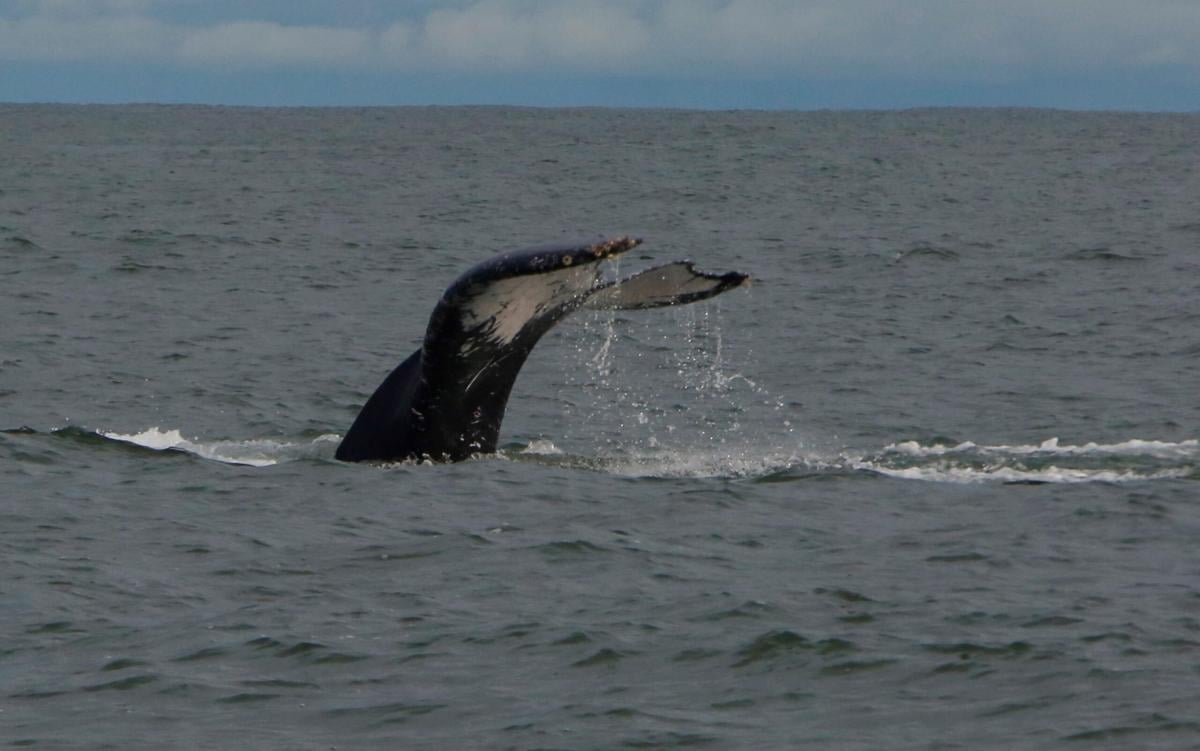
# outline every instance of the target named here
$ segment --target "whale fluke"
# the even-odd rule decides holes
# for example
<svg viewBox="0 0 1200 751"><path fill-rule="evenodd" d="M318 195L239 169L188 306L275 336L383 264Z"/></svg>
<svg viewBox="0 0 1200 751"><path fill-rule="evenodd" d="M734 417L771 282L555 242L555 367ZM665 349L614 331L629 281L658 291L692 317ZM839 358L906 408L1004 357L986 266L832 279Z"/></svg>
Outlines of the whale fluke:
<svg viewBox="0 0 1200 751"><path fill-rule="evenodd" d="M623 237L584 243L548 245L505 253L482 262L462 274L443 294L431 316L421 348L393 370L366 403L336 450L336 458L345 461L399 461L403 460L460 461L476 454L494 452L507 401L519 370L539 339L561 319L579 308L636 310L684 304L706 299L748 282L749 276L735 272L715 276L698 271L687 260L653 268L612 283L602 282L600 263L641 245L641 238Z"/></svg>
<svg viewBox="0 0 1200 751"><path fill-rule="evenodd" d="M697 271L691 261L681 261L649 269L620 281L596 288L583 303L583 307L596 310L640 310L689 303L709 298L727 290L747 283L750 277L736 272L714 275Z"/></svg>

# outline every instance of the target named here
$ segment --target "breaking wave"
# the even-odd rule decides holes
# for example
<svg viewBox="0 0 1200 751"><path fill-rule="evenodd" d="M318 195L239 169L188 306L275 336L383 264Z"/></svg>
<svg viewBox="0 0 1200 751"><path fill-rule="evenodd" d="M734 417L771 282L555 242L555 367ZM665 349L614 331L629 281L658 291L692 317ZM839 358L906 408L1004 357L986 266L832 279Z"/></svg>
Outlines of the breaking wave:
<svg viewBox="0 0 1200 751"><path fill-rule="evenodd" d="M479 459L509 461L603 473L624 477L717 479L769 482L845 477L880 477L902 480L964 484L1121 483L1200 478L1200 440L1169 441L1133 439L1108 443L1089 442L1067 445L1055 437L1035 444L979 444L971 441L922 443L914 440L894 442L875 452L830 451L796 448L737 446L728 444L693 447L608 446L589 453L564 449L545 438L505 445L496 455ZM94 431L73 427L52 431L49 435L87 444L114 442L164 454L185 454L230 465L265 467L302 460L332 460L341 435L331 433L294 440L271 438L205 440L185 437L181 430L153 427L137 432ZM1 431L11 436L39 435L38 431L24 428Z"/></svg>
<svg viewBox="0 0 1200 751"><path fill-rule="evenodd" d="M880 451L868 454L767 451L675 450L624 452L592 457L573 456L558 449L551 441L540 440L505 455L509 458L593 470L624 476L747 479L766 482L846 475L870 475L909 480L952 483L998 483L1021 484L1099 482L1116 483L1199 477L1200 440L1173 442L1136 439L1109 444L1093 443L1066 445L1053 438L1034 445L980 445L970 442L951 444L922 444L913 440L891 444Z"/></svg>
<svg viewBox="0 0 1200 751"><path fill-rule="evenodd" d="M263 467L300 459L330 456L341 436L327 433L309 441L283 441L271 439L229 440L206 441L186 439L178 429L163 430L158 427L152 427L140 432L128 434L113 432L99 431L100 436L158 451L180 451L206 459L231 464Z"/></svg>
<svg viewBox="0 0 1200 751"><path fill-rule="evenodd" d="M881 452L852 461L853 466L882 475L905 479L967 483L993 482L1024 483L1128 482L1195 477L1200 459L1200 441L1194 439L1177 442L1137 439L1108 443L1062 444L1058 438L1051 438L1037 444L990 445L971 442L923 444L914 440L889 444Z"/></svg>

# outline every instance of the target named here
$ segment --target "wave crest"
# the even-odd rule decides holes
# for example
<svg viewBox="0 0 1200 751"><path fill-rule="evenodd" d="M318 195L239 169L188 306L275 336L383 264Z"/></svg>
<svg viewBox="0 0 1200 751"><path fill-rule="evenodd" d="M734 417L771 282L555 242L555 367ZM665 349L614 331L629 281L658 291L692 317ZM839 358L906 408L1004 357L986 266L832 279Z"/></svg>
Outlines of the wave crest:
<svg viewBox="0 0 1200 751"><path fill-rule="evenodd" d="M207 459L230 464L264 467L287 461L324 455L320 448L336 444L340 436L333 434L325 434L307 442L293 442L268 439L197 441L184 438L179 429L163 430L156 426L137 433L126 434L101 430L99 434L107 438L159 451L170 450L181 451Z"/></svg>
<svg viewBox="0 0 1200 751"><path fill-rule="evenodd" d="M1037 444L978 444L970 441L926 444L911 440L891 444L875 455L865 456L853 463L864 470L896 478L966 483L994 482L1027 483L1127 482L1194 477L1197 471L1195 463L1200 460L1200 441L1193 439L1178 442L1132 439L1111 443L1062 444L1058 438L1050 438Z"/></svg>

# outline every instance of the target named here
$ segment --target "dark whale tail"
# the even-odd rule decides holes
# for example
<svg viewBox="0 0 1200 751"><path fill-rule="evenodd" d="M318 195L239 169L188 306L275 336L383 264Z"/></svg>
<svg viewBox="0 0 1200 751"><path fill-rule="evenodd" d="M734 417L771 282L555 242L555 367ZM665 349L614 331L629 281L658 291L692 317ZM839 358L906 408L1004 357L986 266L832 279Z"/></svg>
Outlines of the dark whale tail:
<svg viewBox="0 0 1200 751"><path fill-rule="evenodd" d="M580 308L637 310L681 304L706 299L748 282L748 275L732 272L717 276L696 271L690 262L677 262L654 268L613 283L600 282L600 262L627 252L641 243L640 239L625 237L589 243L551 245L501 254L475 266L458 278L443 294L431 316L422 347L394 369L366 403L336 451L336 458L346 461L392 461L407 460L458 461L480 453L494 453L507 401L519 370L539 339L566 315Z"/></svg>

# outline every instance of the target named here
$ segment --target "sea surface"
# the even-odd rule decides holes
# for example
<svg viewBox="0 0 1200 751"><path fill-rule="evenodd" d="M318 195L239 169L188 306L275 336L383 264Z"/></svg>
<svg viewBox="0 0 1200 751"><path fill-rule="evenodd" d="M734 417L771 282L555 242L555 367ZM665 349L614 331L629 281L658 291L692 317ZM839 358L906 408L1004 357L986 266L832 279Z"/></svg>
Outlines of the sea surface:
<svg viewBox="0 0 1200 751"><path fill-rule="evenodd" d="M274 109L207 107L0 105L0 747L47 749L1200 749L1200 115L991 110L796 113L486 108ZM333 460L338 439L386 373L418 346L439 293L470 265L506 249L604 234L646 238L611 274L690 257L704 270L748 272L755 283L705 303L659 311L577 314L546 337L526 364L510 400L498 454L449 465L358 465Z"/></svg>

